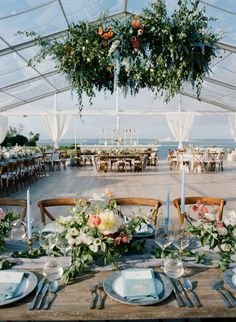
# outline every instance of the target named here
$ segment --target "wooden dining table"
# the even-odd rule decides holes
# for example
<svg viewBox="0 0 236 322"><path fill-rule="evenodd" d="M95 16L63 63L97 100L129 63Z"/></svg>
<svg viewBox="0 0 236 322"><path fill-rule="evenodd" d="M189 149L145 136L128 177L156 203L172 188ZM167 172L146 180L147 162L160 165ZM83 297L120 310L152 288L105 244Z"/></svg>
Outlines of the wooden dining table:
<svg viewBox="0 0 236 322"><path fill-rule="evenodd" d="M143 306L141 305L132 305L121 303L104 294L104 309L90 309L91 296L90 289L91 284L97 284L104 281L113 271L86 272L82 273L78 279L67 285L60 285L56 298L48 310L31 310L27 309L35 294L35 291L19 301L0 307L0 319L9 321L16 320L74 320L80 321L95 320L103 321L124 320L147 320L170 319L178 319L215 318L236 318L236 307L230 308L227 307L218 293L211 288L211 281L215 278L223 279L223 273L217 268L195 268L187 268L186 276L193 282L194 290L198 296L202 305L201 307L178 307L175 297L173 293L164 301L154 305ZM37 274L38 278L42 277L42 271L33 270ZM226 288L235 296L236 292L234 292L225 284ZM160 267L155 270L161 272Z"/></svg>

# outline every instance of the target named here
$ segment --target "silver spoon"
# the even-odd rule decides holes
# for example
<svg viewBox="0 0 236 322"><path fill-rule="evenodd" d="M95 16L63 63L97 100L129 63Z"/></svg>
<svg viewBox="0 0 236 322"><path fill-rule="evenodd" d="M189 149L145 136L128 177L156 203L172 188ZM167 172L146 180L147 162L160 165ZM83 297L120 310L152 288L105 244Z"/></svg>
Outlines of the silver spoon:
<svg viewBox="0 0 236 322"><path fill-rule="evenodd" d="M49 285L49 293L44 304L44 305L43 309L46 310L50 307L51 302L55 299L56 295L55 293L58 291L58 283L55 279L54 281L51 281Z"/></svg>
<svg viewBox="0 0 236 322"><path fill-rule="evenodd" d="M183 283L183 287L187 290L191 292L193 299L197 307L200 307L201 305L201 304L197 296L193 290L192 284L190 280L189 279L185 277L185 278L182 279Z"/></svg>

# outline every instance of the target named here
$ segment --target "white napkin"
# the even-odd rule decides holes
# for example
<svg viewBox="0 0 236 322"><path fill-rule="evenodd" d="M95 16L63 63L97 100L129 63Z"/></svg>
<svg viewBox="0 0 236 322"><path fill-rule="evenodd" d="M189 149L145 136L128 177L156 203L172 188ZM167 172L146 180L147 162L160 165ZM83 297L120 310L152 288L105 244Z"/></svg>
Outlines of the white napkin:
<svg viewBox="0 0 236 322"><path fill-rule="evenodd" d="M24 272L20 272L8 270L4 270L0 271L0 301L3 301L9 299L13 297L17 294L17 291L22 281L23 275L24 277Z"/></svg>

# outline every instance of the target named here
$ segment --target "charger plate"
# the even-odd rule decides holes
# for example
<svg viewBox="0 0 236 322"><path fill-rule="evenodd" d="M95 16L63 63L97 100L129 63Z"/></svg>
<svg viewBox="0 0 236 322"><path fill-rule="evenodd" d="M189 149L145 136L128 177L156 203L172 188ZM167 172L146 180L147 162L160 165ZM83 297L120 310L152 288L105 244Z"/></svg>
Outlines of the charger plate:
<svg viewBox="0 0 236 322"><path fill-rule="evenodd" d="M169 297L172 291L173 287L171 282L169 278L163 274L162 273L154 272L154 276L157 288L159 294L159 299L153 299L149 297L141 298L143 299L131 300L125 299L122 295L122 272L118 271L111 274L111 275L106 278L103 284L104 290L108 296L109 296L113 299L119 302L131 305L150 305L157 304L163 301Z"/></svg>
<svg viewBox="0 0 236 322"><path fill-rule="evenodd" d="M9 304L17 301L25 297L32 292L35 288L37 284L38 280L37 276L33 273L29 271L18 271L24 273L24 275L20 284L16 292L15 296L9 299L0 301L0 306L8 305ZM15 271L13 270L8 270L8 273L13 272Z"/></svg>
<svg viewBox="0 0 236 322"><path fill-rule="evenodd" d="M232 278L232 277L234 274L232 270L233 269L228 269L228 270L224 272L224 280L230 288L234 290L235 292L236 290L236 285L233 283Z"/></svg>

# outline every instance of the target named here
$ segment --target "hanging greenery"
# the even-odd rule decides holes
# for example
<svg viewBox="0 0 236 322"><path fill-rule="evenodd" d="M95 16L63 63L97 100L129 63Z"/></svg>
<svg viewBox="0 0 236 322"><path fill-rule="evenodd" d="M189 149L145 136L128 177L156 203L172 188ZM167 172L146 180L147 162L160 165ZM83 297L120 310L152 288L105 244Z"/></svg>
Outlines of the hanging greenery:
<svg viewBox="0 0 236 322"><path fill-rule="evenodd" d="M87 94L91 103L96 91L106 90L113 94L116 84L123 89L125 93L137 94L141 88L148 88L162 96L166 102L182 89L185 83L190 82L199 96L201 89L203 78L209 71L209 65L211 61L217 54L217 43L220 38L220 34L214 34L209 28L209 22L213 20L205 15L205 9L199 9L199 0L178 0L176 9L169 17L164 0L156 0L143 10L140 16L126 15L122 18L110 19L105 15L96 23L81 22L69 26L67 36L62 40L44 40L36 35L36 42L41 46L41 50L32 60L30 64L41 61L49 55L56 61L57 68L66 75L73 89L77 92L80 106L82 106L82 94Z"/></svg>

